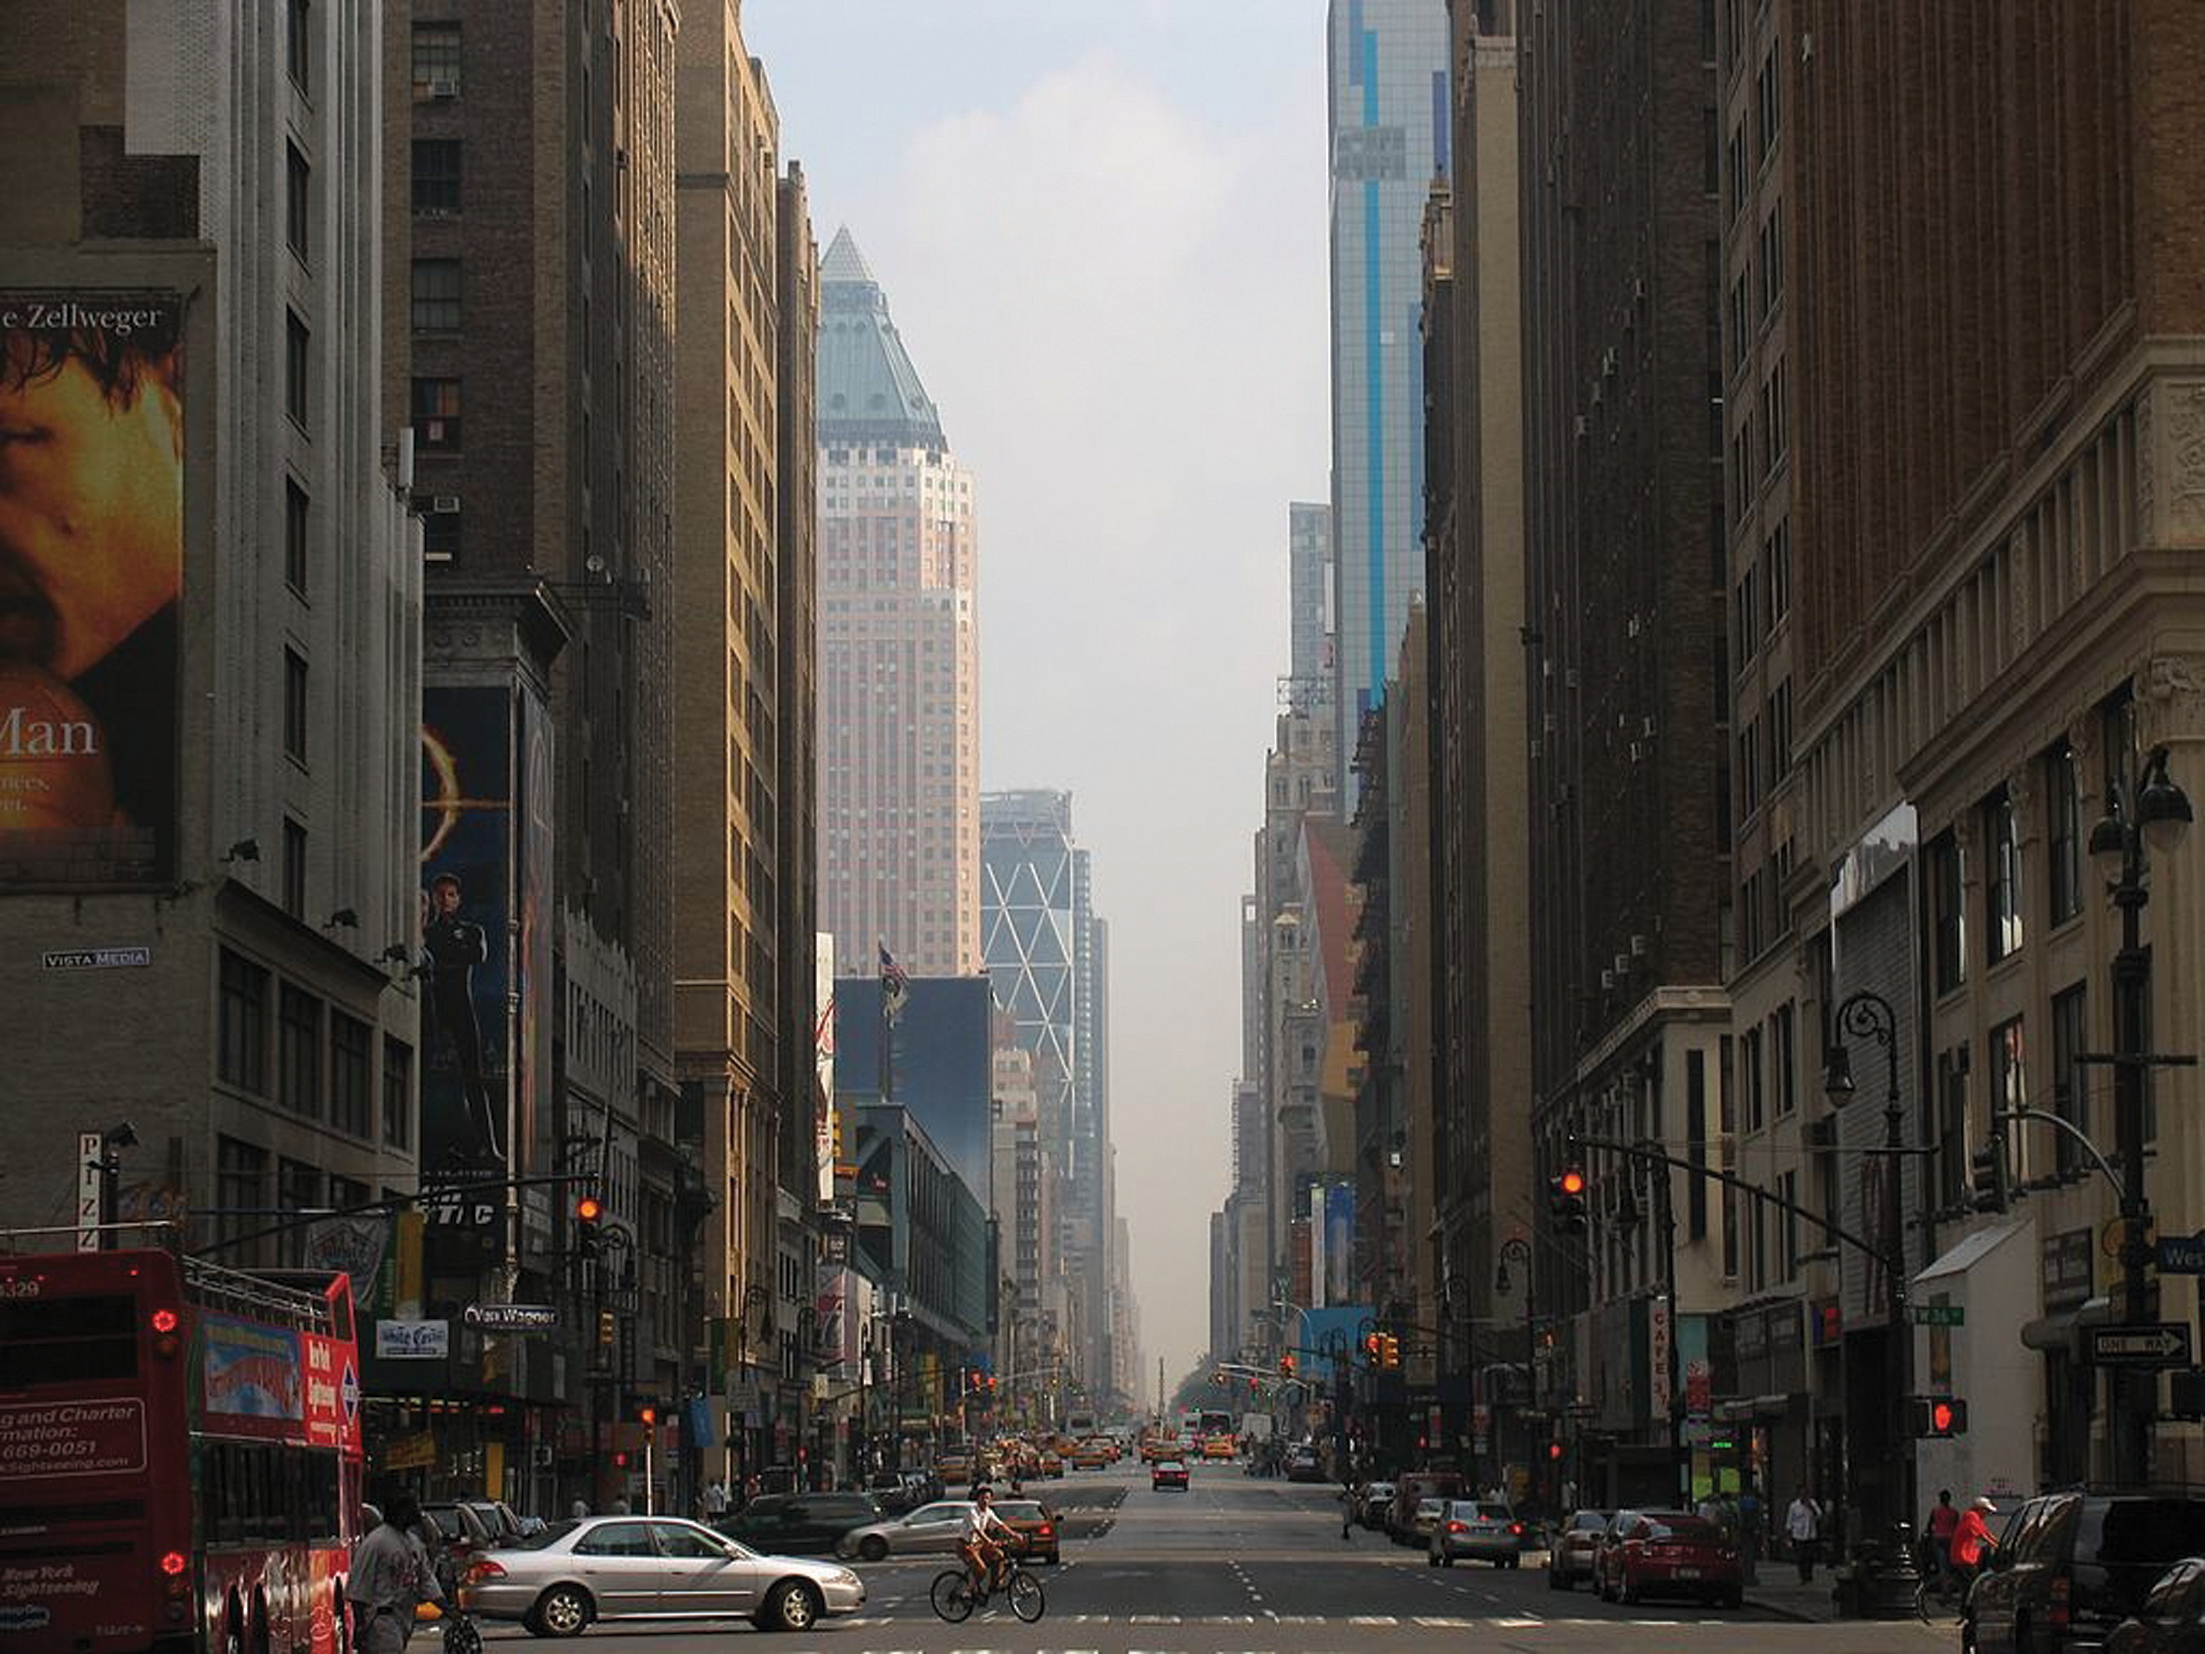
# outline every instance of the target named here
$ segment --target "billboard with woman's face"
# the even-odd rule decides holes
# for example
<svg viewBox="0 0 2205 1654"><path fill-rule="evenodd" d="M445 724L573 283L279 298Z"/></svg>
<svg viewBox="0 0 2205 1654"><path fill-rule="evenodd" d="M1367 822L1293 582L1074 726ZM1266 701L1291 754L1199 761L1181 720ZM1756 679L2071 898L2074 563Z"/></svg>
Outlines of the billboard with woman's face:
<svg viewBox="0 0 2205 1654"><path fill-rule="evenodd" d="M180 686L177 614L183 562L183 450L182 301L176 293L0 290L0 888L90 888L169 883L176 877Z"/></svg>

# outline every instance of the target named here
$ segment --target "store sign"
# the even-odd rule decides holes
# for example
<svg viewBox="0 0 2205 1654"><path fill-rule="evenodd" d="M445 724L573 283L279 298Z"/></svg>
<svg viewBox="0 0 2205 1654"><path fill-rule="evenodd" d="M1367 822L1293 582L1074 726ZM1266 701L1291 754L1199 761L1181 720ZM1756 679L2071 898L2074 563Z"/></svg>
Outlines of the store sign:
<svg viewBox="0 0 2205 1654"><path fill-rule="evenodd" d="M2044 1238L2039 1245L2043 1307L2048 1314L2079 1306L2090 1297L2094 1287L2095 1273L2091 1230L2086 1227Z"/></svg>
<svg viewBox="0 0 2205 1654"><path fill-rule="evenodd" d="M1671 1364L1672 1358L1670 1313L1667 1299L1656 1297L1648 1300L1649 1416L1655 1419L1666 1418L1670 1413L1672 1397Z"/></svg>
<svg viewBox="0 0 2205 1654"><path fill-rule="evenodd" d="M394 1439L385 1449L381 1457L382 1468L388 1471L428 1468L436 1462L437 1452L435 1437L427 1431Z"/></svg>
<svg viewBox="0 0 2205 1654"><path fill-rule="evenodd" d="M489 1303L468 1305L461 1314L466 1325L488 1333L510 1333L549 1330L559 1325L559 1312L554 1306L532 1304Z"/></svg>
<svg viewBox="0 0 2205 1654"><path fill-rule="evenodd" d="M378 1359L393 1360L420 1359L446 1359L450 1352L450 1323L446 1320L387 1320L377 1320L375 1349Z"/></svg>

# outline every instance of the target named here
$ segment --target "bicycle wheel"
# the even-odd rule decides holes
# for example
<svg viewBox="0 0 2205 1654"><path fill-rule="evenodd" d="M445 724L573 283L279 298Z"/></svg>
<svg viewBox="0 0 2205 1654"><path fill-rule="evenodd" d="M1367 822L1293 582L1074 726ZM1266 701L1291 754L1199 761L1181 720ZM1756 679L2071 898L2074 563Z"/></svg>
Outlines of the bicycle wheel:
<svg viewBox="0 0 2205 1654"><path fill-rule="evenodd" d="M1938 1625L1950 1622L1958 1617L1960 1606L1959 1594L1943 1579L1932 1575L1924 1577L1915 1594L1915 1605L1918 1615L1925 1624Z"/></svg>
<svg viewBox="0 0 2205 1654"><path fill-rule="evenodd" d="M935 1577L929 1595L934 1612L948 1623L961 1623L970 1617L975 1605L969 1582L962 1570L946 1570Z"/></svg>
<svg viewBox="0 0 2205 1654"><path fill-rule="evenodd" d="M1013 1611L1021 1621L1030 1624L1039 1620L1045 1611L1045 1598L1042 1585L1036 1576L1020 1569L1013 1572L1009 1581L1007 1595Z"/></svg>

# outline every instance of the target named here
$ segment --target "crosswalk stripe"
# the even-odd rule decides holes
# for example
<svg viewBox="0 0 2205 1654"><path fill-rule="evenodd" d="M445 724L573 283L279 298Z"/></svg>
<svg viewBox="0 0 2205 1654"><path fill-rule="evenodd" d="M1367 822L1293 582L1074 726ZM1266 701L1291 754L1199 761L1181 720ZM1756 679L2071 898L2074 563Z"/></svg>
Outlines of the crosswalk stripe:
<svg viewBox="0 0 2205 1654"><path fill-rule="evenodd" d="M1348 1616L1347 1623L1352 1625L1382 1627L1391 1627L1400 1624L1395 1616L1378 1615L1376 1616Z"/></svg>

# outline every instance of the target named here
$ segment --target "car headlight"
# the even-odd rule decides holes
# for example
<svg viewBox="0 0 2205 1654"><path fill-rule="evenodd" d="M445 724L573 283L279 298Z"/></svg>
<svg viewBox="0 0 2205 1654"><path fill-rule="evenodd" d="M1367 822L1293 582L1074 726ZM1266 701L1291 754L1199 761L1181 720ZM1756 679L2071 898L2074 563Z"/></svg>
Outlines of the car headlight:
<svg viewBox="0 0 2205 1654"><path fill-rule="evenodd" d="M858 1583L858 1577L853 1571L846 1568L837 1568L829 1576L831 1582L841 1585L852 1585Z"/></svg>

